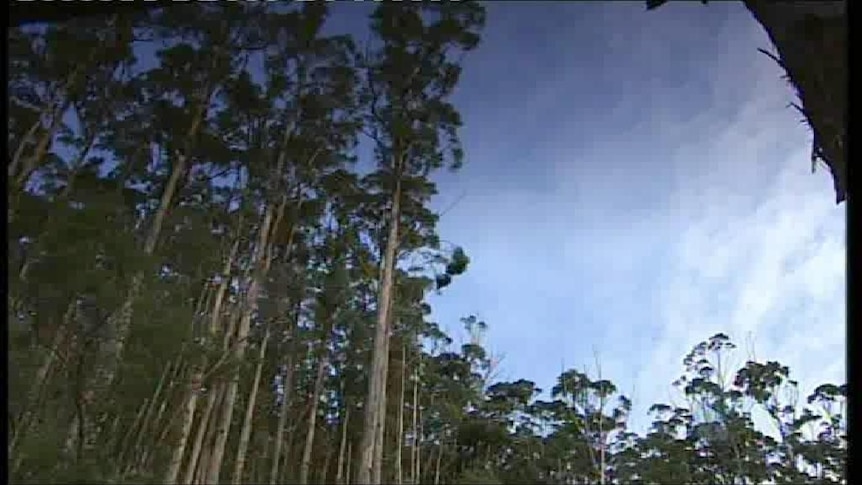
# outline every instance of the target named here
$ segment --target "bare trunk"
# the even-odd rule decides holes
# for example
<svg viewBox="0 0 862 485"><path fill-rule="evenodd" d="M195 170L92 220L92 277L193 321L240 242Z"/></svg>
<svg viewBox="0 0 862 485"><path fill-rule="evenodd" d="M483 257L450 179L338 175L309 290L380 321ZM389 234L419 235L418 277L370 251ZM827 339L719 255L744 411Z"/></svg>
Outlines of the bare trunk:
<svg viewBox="0 0 862 485"><path fill-rule="evenodd" d="M193 424L195 411L200 389L200 381L193 378L189 384L182 421L180 436L178 442L174 448L169 466L165 476L165 483L171 485L175 483L181 466L185 448Z"/></svg>
<svg viewBox="0 0 862 485"><path fill-rule="evenodd" d="M344 414L343 419L342 428L337 465L336 479L335 481L337 485L342 485L344 480L344 466L347 443L349 417L350 415L349 407L345 405L343 410ZM343 392L343 385L342 387L342 394Z"/></svg>
<svg viewBox="0 0 862 485"><path fill-rule="evenodd" d="M384 418L381 414L381 400L385 403L386 381L386 371L388 360L389 318L390 302L392 298L395 260L397 250L399 230L401 186L400 176L396 174L395 187L392 197L392 204L389 216L389 231L385 250L381 283L378 295L376 326L370 378L366 401L364 426L361 443L357 482L364 484L372 483L375 464L375 444L380 433L379 428L385 427Z"/></svg>
<svg viewBox="0 0 862 485"><path fill-rule="evenodd" d="M54 335L51 345L43 363L37 371L31 388L28 394L25 406L20 416L17 420L18 424L11 437L8 447L9 456L12 457L18 442L27 432L43 395L43 391L47 385L61 346L65 340L67 331L75 314L76 301L74 297L70 302L64 315L63 320ZM16 460L17 465L21 462Z"/></svg>
<svg viewBox="0 0 862 485"><path fill-rule="evenodd" d="M23 158L24 151L32 138L35 136L42 124L41 113L38 119L33 124L24 136L19 142L12 159L7 168L7 176L9 180L14 180L19 173L19 167Z"/></svg>
<svg viewBox="0 0 862 485"><path fill-rule="evenodd" d="M182 483L189 484L193 482L194 476L199 460L204 437L210 421L217 399L218 394L216 389L209 389L207 393L207 403L204 412L199 421L198 427L192 447Z"/></svg>
<svg viewBox="0 0 862 485"><path fill-rule="evenodd" d="M113 466L113 473L115 477L118 477L118 481L122 482L125 462L132 435L137 431L143 420L144 415L150 403L150 399L148 397L141 405L133 423L128 429L120 442L118 456Z"/></svg>
<svg viewBox="0 0 862 485"><path fill-rule="evenodd" d="M175 370L174 365L179 365L179 361L173 362L169 361L164 370L159 380L140 423L140 427L137 432L137 436L133 445L125 449L121 456L121 467L126 456L130 453L134 454L135 452L140 450L143 438L147 430L152 419L152 415L159 401L162 392L169 378L171 372ZM136 467L137 460L133 458L123 468L127 474Z"/></svg>
<svg viewBox="0 0 862 485"><path fill-rule="evenodd" d="M273 454L271 464L269 481L270 485L275 485L279 480L279 468L282 456L282 450L284 438L284 434L291 397L291 390L293 389L294 351L294 346L292 342L287 346L285 351L286 357L283 362L284 370L282 377L282 393ZM293 321L287 330L287 338L292 340L294 329L298 327L301 311L301 299L294 302ZM292 226L288 244L292 244L293 231L295 226Z"/></svg>
<svg viewBox="0 0 862 485"><path fill-rule="evenodd" d="M440 474L441 466L443 451L443 447L442 442L438 447L438 453L435 465L434 481L434 485L439 485Z"/></svg>
<svg viewBox="0 0 862 485"><path fill-rule="evenodd" d="M374 459L372 474L373 483L380 484L384 482L382 475L383 453L387 414L387 396L386 381L388 380L389 364L390 335L386 340L384 353L387 357L385 360L383 373L386 377L383 383L383 390L378 400L379 410L379 418L377 424L373 455ZM391 314L391 304L390 306L390 316Z"/></svg>
<svg viewBox="0 0 862 485"><path fill-rule="evenodd" d="M259 359L256 367L251 390L249 396L245 415L239 441L233 477L233 484L237 484L241 483L242 475L246 459L246 455L248 444L252 429L252 422L254 414L257 396L265 357L266 349L270 335L269 328L267 328L264 338L260 345Z"/></svg>
<svg viewBox="0 0 862 485"><path fill-rule="evenodd" d="M398 423L395 452L395 460L396 472L395 483L399 485L403 484L402 448L403 450L404 418L405 396L405 377L407 368L406 361L406 345L402 345L401 362L401 370L399 390L400 393L399 398Z"/></svg>
<svg viewBox="0 0 862 485"><path fill-rule="evenodd" d="M328 475L328 472L331 460L332 451L331 447L327 446L327 450L325 456L322 469L318 479L318 483L327 483L326 479Z"/></svg>
<svg viewBox="0 0 862 485"><path fill-rule="evenodd" d="M206 474L208 470L209 459L212 454L213 438L218 417L215 411L220 408L224 399L224 394L225 386L221 383L212 391L212 412L210 412L203 430L202 441L203 445L200 452L195 468L189 468L193 473L194 480L186 483L202 484L206 484Z"/></svg>
<svg viewBox="0 0 862 485"><path fill-rule="evenodd" d="M279 473L279 466L282 456L282 449L284 437L284 433L287 417L289 410L290 394L293 384L293 359L291 355L286 361L285 365L286 369L283 378L283 390L282 399L280 404L279 415L274 448L270 473L269 485L274 485L278 483Z"/></svg>
<svg viewBox="0 0 862 485"><path fill-rule="evenodd" d="M186 394L184 406L185 410L181 427L182 431L178 442L175 446L168 471L165 477L165 483L173 484L176 480L179 473L188 440L194 420L201 387L204 379L204 370L206 366L206 357L202 363L196 366L189 381L189 388ZM237 238L232 247L222 271L222 279L217 290L210 316L210 323L205 344L210 343L216 334L222 307L227 290L232 266L239 247L239 238ZM206 421L201 421L202 426Z"/></svg>
<svg viewBox="0 0 862 485"><path fill-rule="evenodd" d="M14 187L21 188L25 185L30 175L42 162L53 138L62 121L63 116L71 104L69 100L71 92L85 76L87 69L91 67L97 59L98 55L103 52L105 46L101 45L91 49L84 60L78 63L74 69L68 74L60 90L65 100L61 102L57 101L51 106L44 107L38 119L19 143L14 156L7 168L8 179L14 180ZM42 125L41 116L48 113L51 120L49 127L38 141L32 155L24 159L23 154L26 146ZM114 30L118 16L113 14L104 27L108 31Z"/></svg>
<svg viewBox="0 0 862 485"><path fill-rule="evenodd" d="M411 462L411 467L412 483L415 485L419 484L420 468L420 457L419 453L420 435L418 417L419 412L418 401L418 389L419 379L418 372L414 370L412 409L412 435Z"/></svg>
<svg viewBox="0 0 862 485"><path fill-rule="evenodd" d="M234 347L234 357L236 362L241 362L244 356L250 329L252 315L256 310L259 291L268 270L270 259L266 256L269 251L269 239L274 212L271 204L266 209L255 250L253 260L256 268L253 272L251 281L246 296L244 308L241 318ZM207 483L218 483L224 453L234 409L234 404L238 390L239 373L237 368L227 385L224 404L221 411L221 418L216 434L215 442L207 476ZM283 210L283 205L279 208Z"/></svg>
<svg viewBox="0 0 862 485"><path fill-rule="evenodd" d="M352 446L352 442L348 442L347 451L347 456L346 471L344 477L345 481L345 485L350 485L350 480L352 469L352 459L353 453Z"/></svg>
<svg viewBox="0 0 862 485"><path fill-rule="evenodd" d="M325 348L327 338L322 341L322 355L317 367L314 386L311 399L310 412L300 468L300 474L299 481L300 485L305 485L308 483L309 471L311 460L316 427L317 414L320 398L323 388L323 381L328 363L328 353Z"/></svg>
<svg viewBox="0 0 862 485"><path fill-rule="evenodd" d="M108 324L114 333L112 341L108 342L104 353L106 358L104 364L98 367L87 384L87 389L101 394L109 391L113 383L122 358L131 324L133 305L143 286L143 273L139 272L133 275L129 292L118 310L108 318ZM169 208L176 194L181 176L185 173L187 163L193 143L200 129L212 92L208 90L194 116L186 138L186 151L177 155L171 174L162 194L159 205L144 242L143 253L150 257L154 252ZM86 448L96 447L98 429L92 425L86 434Z"/></svg>

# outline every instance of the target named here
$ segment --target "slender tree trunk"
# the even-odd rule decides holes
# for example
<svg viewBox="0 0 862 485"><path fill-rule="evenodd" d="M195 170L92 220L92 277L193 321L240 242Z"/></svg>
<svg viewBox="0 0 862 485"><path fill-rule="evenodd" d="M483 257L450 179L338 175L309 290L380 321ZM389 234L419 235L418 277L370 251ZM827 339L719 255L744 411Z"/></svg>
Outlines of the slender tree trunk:
<svg viewBox="0 0 862 485"><path fill-rule="evenodd" d="M194 477L195 483L203 481L206 477L200 475L206 472L201 470L201 460L202 446L205 442L209 448L205 451L207 458L212 450L210 439L215 425L216 414L215 410L219 409L224 399L225 386L222 382L210 384L205 413L205 417L200 422L200 428L197 433L186 475L185 483L191 483L191 478ZM228 317L228 326L225 330L222 341L222 358L211 367L210 372L214 371L220 366L223 359L228 357L230 350L230 338L234 334L240 314L239 306L234 306ZM218 320L211 320L210 332L215 334ZM231 278L226 278L222 283L228 286Z"/></svg>
<svg viewBox="0 0 862 485"><path fill-rule="evenodd" d="M268 205L261 226L253 260L256 266L246 295L245 304L236 339L234 355L236 362L241 362L244 356L253 313L256 311L259 292L263 281L268 271L271 260L268 256L273 217L282 217L274 214L273 205ZM238 370L235 370L231 379L227 385L224 404L214 446L207 476L208 483L218 483L225 447L232 418L239 380ZM283 203L279 208L280 212L284 210Z"/></svg>
<svg viewBox="0 0 862 485"><path fill-rule="evenodd" d="M108 318L108 324L114 333L113 338L106 346L106 358L103 365L98 366L92 377L87 384L86 389L101 393L107 392L113 383L123 356L126 342L130 329L134 302L142 289L144 276L143 272L137 272L132 278L130 289L125 299L118 310ZM185 151L177 155L171 174L160 199L160 203L146 237L143 249L145 255L150 256L154 253L169 208L176 194L181 177L185 173L189 156L209 105L212 92L212 86L207 89L206 94L198 105L188 132L185 138ZM98 430L94 425L87 430L85 448L90 449L95 448Z"/></svg>
<svg viewBox="0 0 862 485"><path fill-rule="evenodd" d="M350 485L350 478L352 475L352 455L353 457L352 442L349 440L347 448L347 456L346 471L344 477L345 481L345 485Z"/></svg>
<svg viewBox="0 0 862 485"><path fill-rule="evenodd" d="M348 428L350 412L349 407L345 404L343 411L343 419L337 466L336 478L335 482L340 485L342 485L344 480L344 467L348 433ZM342 395L343 397L344 387L342 384Z"/></svg>
<svg viewBox="0 0 862 485"><path fill-rule="evenodd" d="M174 362L168 362L147 405L146 410L141 420L140 424L134 444L126 446L121 456L121 465L125 461L125 457L129 454L140 450L143 438L150 424L153 412L158 404L161 394L171 374L175 369L174 365L179 365L179 359ZM136 466L137 460L134 458L123 467L124 473L130 473Z"/></svg>
<svg viewBox="0 0 862 485"><path fill-rule="evenodd" d="M218 399L219 389L213 388L208 390L206 406L200 420L188 462L185 475L182 483L187 484L193 483L195 472L197 469L206 432L209 427L214 408Z"/></svg>
<svg viewBox="0 0 862 485"><path fill-rule="evenodd" d="M280 405L278 422L269 480L270 485L275 485L279 480L279 467L282 456L282 452L284 437L284 432L286 424L293 382L293 357L289 351L289 356L286 360L283 378L283 392Z"/></svg>
<svg viewBox="0 0 862 485"><path fill-rule="evenodd" d="M54 102L52 106L45 106L34 124L20 141L14 155L7 168L7 174L10 181L14 181L14 187L18 189L24 186L32 173L43 161L52 140L62 120L63 116L71 104L69 97L73 88L77 87L82 78L85 78L86 71L92 66L100 53L104 52L105 45L100 45L89 50L85 59L76 66L68 75L59 90L63 94L64 102ZM37 142L33 154L25 159L23 155L26 146L37 132L42 125L42 119L43 114L49 114L51 121L49 127ZM104 27L106 31L114 30L119 15L112 15ZM112 47L118 47L115 43Z"/></svg>
<svg viewBox="0 0 862 485"><path fill-rule="evenodd" d="M165 477L165 483L171 484L175 483L180 470L188 440L194 420L201 387L202 387L207 363L205 356L202 362L196 365L189 380L189 388L186 394L184 406L185 410L181 427L182 431L178 442L175 446L173 451L170 465ZM236 237L222 271L221 277L210 314L210 322L204 344L206 345L212 342L217 332L219 322L222 315L222 308L229 284L231 269L238 252L240 239ZM199 426L204 428L207 420L201 420ZM196 457L191 461L198 461ZM212 401L211 396L207 401Z"/></svg>
<svg viewBox="0 0 862 485"><path fill-rule="evenodd" d="M176 482L183 460L185 450L194 420L198 401L204 378L203 372L206 366L206 360L204 357L202 362L196 365L191 374L188 384L184 405L185 410L182 420L180 437L174 448L169 467L164 479L166 484L172 484ZM221 309L228 285L231 268L239 246L239 238L237 238L233 245L222 272L222 280L218 287L211 312L208 334L205 344L211 342L216 332L221 313ZM208 293L205 289L200 301L203 301ZM206 422L202 420L201 425Z"/></svg>
<svg viewBox="0 0 862 485"><path fill-rule="evenodd" d="M14 456L14 452L18 442L28 431L33 417L39 409L38 405L44 390L48 383L61 346L66 338L67 331L75 314L77 300L73 298L68 305L62 321L55 333L47 355L43 363L37 371L23 410L17 420L18 424L15 429L9 442L8 451L10 457ZM17 467L13 467L12 474L16 471ZM21 462L17 459L16 465Z"/></svg>
<svg viewBox="0 0 862 485"><path fill-rule="evenodd" d="M253 381L249 396L238 447L233 477L233 484L237 485L241 483L243 470L246 460L246 455L248 444L252 429L252 423L254 415L257 395L261 378L270 332L267 326L264 338L260 345L259 359L256 367Z"/></svg>
<svg viewBox="0 0 862 485"><path fill-rule="evenodd" d="M328 351L324 348L329 338L325 337L321 344L321 358L317 366L315 379L310 406L310 411L305 440L300 468L300 474L299 481L300 485L306 485L308 480L313 448L316 426L318 406L323 387L325 372L328 365Z"/></svg>
<svg viewBox="0 0 862 485"><path fill-rule="evenodd" d="M270 485L274 485L279 482L279 467L281 462L284 439L284 433L288 414L290 409L291 393L293 386L294 364L294 345L292 341L286 348L286 357L283 362L284 370L282 377L282 386L283 390L279 410L279 414L269 480ZM294 330L298 327L301 313L301 298L294 303L293 317L293 321L287 331L288 339L294 339ZM289 239L292 239L292 231Z"/></svg>
<svg viewBox="0 0 862 485"><path fill-rule="evenodd" d="M399 231L401 187L400 172L400 161L396 165L395 185L389 217L389 231L385 250L381 283L378 294L376 326L370 378L366 401L364 426L361 443L357 482L364 484L372 483L375 464L375 442L380 433L379 429L385 426L384 416L381 415L381 400L385 403L386 381L386 373L388 361L389 319L390 302L393 292L395 257L396 257Z"/></svg>
<svg viewBox="0 0 862 485"><path fill-rule="evenodd" d="M386 377L383 383L384 389L378 399L379 413L379 418L377 423L373 454L374 459L372 471L372 483L379 484L383 483L382 469L383 467L383 453L387 415L387 385L389 370L389 356L391 333L387 338L384 343L385 348L384 353L387 357L385 360L383 372Z"/></svg>
<svg viewBox="0 0 862 485"><path fill-rule="evenodd" d="M438 446L438 451L437 458L435 464L434 481L434 485L439 485L441 465L443 452L443 446L441 442Z"/></svg>
<svg viewBox="0 0 862 485"><path fill-rule="evenodd" d="M194 481L187 483L192 483L206 485L206 477L209 461L212 454L213 441L218 417L216 410L220 408L224 400L225 388L224 384L219 384L213 391L213 409L208 418L204 431L203 440L203 446L199 457L197 460L197 466L194 472Z"/></svg>
<svg viewBox="0 0 862 485"><path fill-rule="evenodd" d="M324 460L321 472L317 483L327 483L326 479L327 479L329 469L331 460L332 453L332 449L329 445L325 448L327 449Z"/></svg>
<svg viewBox="0 0 862 485"><path fill-rule="evenodd" d="M405 377L407 369L406 358L407 353L406 349L406 345L402 345L401 362L401 370L399 390L400 393L399 398L398 423L395 453L396 471L395 484L400 485L403 483L403 471L402 457L404 426L404 409L406 404L405 387Z"/></svg>
<svg viewBox="0 0 862 485"><path fill-rule="evenodd" d="M411 459L411 478L414 485L419 484L419 461L420 457L419 453L420 449L419 447L420 443L419 416L418 394L419 378L418 370L414 368L413 377L412 416L412 436Z"/></svg>

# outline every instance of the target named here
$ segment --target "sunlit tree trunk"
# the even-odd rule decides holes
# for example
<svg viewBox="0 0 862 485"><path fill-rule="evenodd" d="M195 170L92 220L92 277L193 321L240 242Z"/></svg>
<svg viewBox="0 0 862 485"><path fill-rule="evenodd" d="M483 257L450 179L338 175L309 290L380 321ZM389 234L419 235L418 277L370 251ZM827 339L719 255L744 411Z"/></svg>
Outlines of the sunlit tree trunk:
<svg viewBox="0 0 862 485"><path fill-rule="evenodd" d="M399 401L397 432L395 452L395 463L396 469L395 484L400 485L403 483L403 475L402 452L403 446L404 424L405 392L405 376L407 371L406 356L406 345L402 345L401 360L399 391Z"/></svg>
<svg viewBox="0 0 862 485"><path fill-rule="evenodd" d="M377 316L370 378L366 401L364 427L362 436L357 477L357 482L364 484L371 483L374 475L376 443L385 426L385 420L381 412L381 401L385 406L386 374L388 361L389 319L390 302L392 298L394 279L394 269L399 233L401 186L400 161L396 163L395 185L391 199L391 206L388 218L389 229L384 256L382 273L377 305Z"/></svg>
<svg viewBox="0 0 862 485"><path fill-rule="evenodd" d="M276 209L271 205L267 205L259 232L254 255L252 259L256 267L253 271L250 284L246 294L245 303L235 341L233 345L233 354L236 362L241 362L244 356L251 324L252 317L257 307L257 302L262 282L269 268L269 260L266 256L269 251L269 238L272 230L271 226L274 218L278 217L275 213ZM233 414L239 381L238 369L236 369L226 387L224 401L221 411L220 420L216 432L215 441L207 475L207 483L218 483L226 444ZM280 211L284 208L282 204Z"/></svg>
<svg viewBox="0 0 862 485"><path fill-rule="evenodd" d="M207 363L205 357L202 362L196 366L191 375L184 405L185 411L181 425L182 432L172 454L171 463L165 477L165 483L170 484L175 483L180 470L188 440L194 420L201 387L203 386L204 373ZM231 270L238 252L240 239L236 237L222 271L221 277L210 313L210 321L204 345L211 343L215 337L222 312L222 308L229 283ZM202 426L206 421L201 421Z"/></svg>
<svg viewBox="0 0 862 485"><path fill-rule="evenodd" d="M249 395L247 406L239 441L233 477L233 485L241 484L243 470L246 460L246 455L249 441L252 429L252 422L254 415L257 395L261 378L267 345L270 335L269 327L267 328L265 335L261 344L251 389Z"/></svg>

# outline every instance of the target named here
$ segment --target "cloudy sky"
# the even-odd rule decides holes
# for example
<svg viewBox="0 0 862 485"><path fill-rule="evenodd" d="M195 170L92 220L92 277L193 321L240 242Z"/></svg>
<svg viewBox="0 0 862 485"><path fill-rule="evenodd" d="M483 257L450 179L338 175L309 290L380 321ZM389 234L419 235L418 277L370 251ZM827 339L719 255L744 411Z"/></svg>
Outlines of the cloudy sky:
<svg viewBox="0 0 862 485"><path fill-rule="evenodd" d="M644 415L649 404L676 399L669 384L682 372L681 358L697 343L723 331L739 346L737 359L776 359L787 365L806 391L825 381L845 381L845 208L835 206L831 180L824 168L811 175L809 130L787 103L795 100L778 67L756 48L771 48L766 35L739 2L672 3L647 14L641 2L572 2L490 3L483 44L467 57L462 85L456 101L464 116L467 164L460 173L439 177L441 195L434 203L446 212L440 225L443 238L464 246L472 260L470 269L441 296L433 297L434 319L464 340L458 318L472 313L488 323L486 346L502 358L499 378L526 378L549 390L563 365L596 372L596 355L602 372L634 400L636 414Z"/></svg>

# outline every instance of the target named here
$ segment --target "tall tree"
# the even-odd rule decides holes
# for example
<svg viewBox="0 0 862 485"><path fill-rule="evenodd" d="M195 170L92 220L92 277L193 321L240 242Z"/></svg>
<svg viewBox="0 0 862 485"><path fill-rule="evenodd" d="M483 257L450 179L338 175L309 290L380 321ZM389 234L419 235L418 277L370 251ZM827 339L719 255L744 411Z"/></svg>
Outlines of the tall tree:
<svg viewBox="0 0 862 485"><path fill-rule="evenodd" d="M365 416L357 478L360 483L380 482L381 476L372 476L376 466L379 471L385 416L390 331L395 263L398 255L402 209L405 200L414 199L421 204L431 194L411 191L411 184L426 178L431 171L446 164L457 168L462 158L456 131L461 122L458 113L448 101L458 81L461 67L452 60L453 50L471 50L479 41L478 31L484 22L484 9L474 2L433 4L379 4L372 16L372 30L379 45L370 48L362 60L365 76L365 94L368 105L368 125L380 169L375 175L388 206L385 218L386 234L381 243L383 248L371 369L364 409Z"/></svg>

